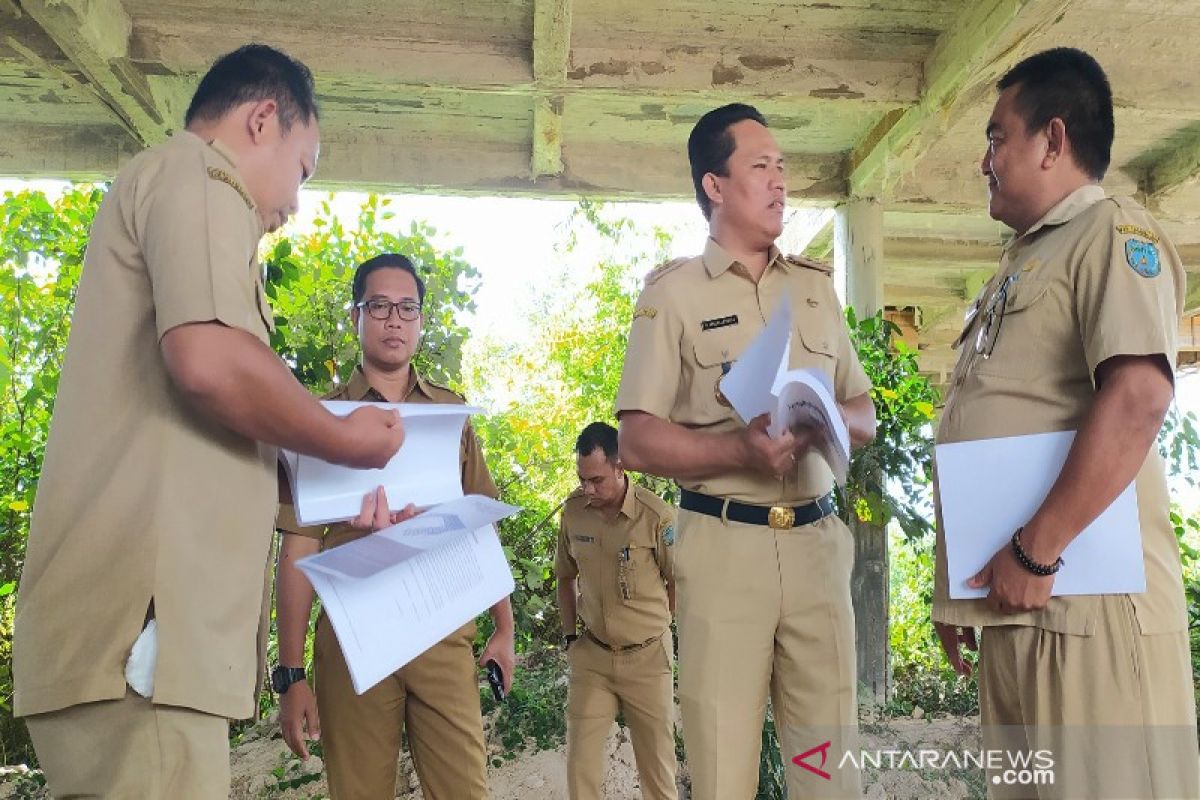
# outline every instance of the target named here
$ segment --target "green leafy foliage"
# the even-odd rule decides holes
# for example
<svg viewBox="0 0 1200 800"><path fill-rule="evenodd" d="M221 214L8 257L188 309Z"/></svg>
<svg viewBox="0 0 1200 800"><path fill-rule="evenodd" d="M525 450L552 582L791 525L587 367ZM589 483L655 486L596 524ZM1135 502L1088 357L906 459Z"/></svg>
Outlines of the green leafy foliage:
<svg viewBox="0 0 1200 800"><path fill-rule="evenodd" d="M845 518L853 511L861 521L883 527L894 519L910 540L917 540L932 530L932 423L939 398L936 390L918 370L917 354L899 338L900 329L880 312L860 320L852 307L845 312L852 341L872 387L871 396L876 408L877 429L874 441L854 453L845 491L846 503Z"/></svg>
<svg viewBox="0 0 1200 800"><path fill-rule="evenodd" d="M332 211L329 200L323 202L310 231L293 233L267 244L264 265L267 280L266 291L274 310L276 327L271 344L291 366L298 379L315 392L324 392L336 382L345 382L358 360L358 338L350 320L351 281L355 267L364 260L388 252L404 254L413 262L426 286L422 346L413 360L417 369L434 381L461 389L462 349L468 335L460 314L474 310L473 296L479 284L478 272L462 258L462 248L443 250L432 244L437 231L421 221L411 221L407 234L399 235L379 224L393 218L388 199L370 194L360 208L354 224L347 227Z"/></svg>

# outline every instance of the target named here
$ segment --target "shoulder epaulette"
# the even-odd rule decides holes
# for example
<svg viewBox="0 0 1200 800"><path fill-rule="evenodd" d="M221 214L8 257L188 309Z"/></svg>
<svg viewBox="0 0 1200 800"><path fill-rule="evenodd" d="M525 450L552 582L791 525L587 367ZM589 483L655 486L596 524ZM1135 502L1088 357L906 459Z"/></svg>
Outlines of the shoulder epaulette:
<svg viewBox="0 0 1200 800"><path fill-rule="evenodd" d="M798 254L785 255L785 260L792 265L814 270L831 276L833 272L833 266Z"/></svg>
<svg viewBox="0 0 1200 800"><path fill-rule="evenodd" d="M678 257L665 262L659 265L646 274L644 281L645 286L649 286L654 284L664 276L677 269L691 259L688 257Z"/></svg>
<svg viewBox="0 0 1200 800"><path fill-rule="evenodd" d="M236 191L246 204L249 209L253 209L254 205L247 190L231 175L227 172L217 167L209 166L207 170L209 178L227 184Z"/></svg>

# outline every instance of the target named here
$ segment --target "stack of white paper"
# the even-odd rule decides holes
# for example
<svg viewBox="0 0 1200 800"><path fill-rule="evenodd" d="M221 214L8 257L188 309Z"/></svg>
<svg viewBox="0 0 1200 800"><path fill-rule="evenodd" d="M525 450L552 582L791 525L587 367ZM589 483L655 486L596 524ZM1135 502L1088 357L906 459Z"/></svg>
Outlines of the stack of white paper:
<svg viewBox="0 0 1200 800"><path fill-rule="evenodd" d="M792 325L790 300L785 297L762 331L739 357L721 383L721 391L746 423L762 414L770 414L769 435L777 437L790 428L818 426L825 435L818 447L838 482L845 483L850 457L849 433L825 375L817 370L808 369L788 370L790 335Z"/></svg>
<svg viewBox="0 0 1200 800"><path fill-rule="evenodd" d="M481 411L475 407L453 404L396 404L373 403L369 405L399 410L405 429L405 443L383 469L357 469L331 464L317 458L280 449L279 456L288 477L297 518L302 525L316 525L352 519L360 513L364 496L382 485L385 489L391 510L400 510L409 503L424 508L462 496L459 453L463 425L469 415ZM345 416L365 403L343 401L322 401L333 414Z"/></svg>
<svg viewBox="0 0 1200 800"><path fill-rule="evenodd" d="M990 589L970 589L966 582L983 568L1000 549L1009 546L1014 531L1026 524L1044 501L1062 469L1076 433L1068 431L942 444L935 447L938 488L944 529L950 598L958 599L986 597ZM1132 482L1115 501L1072 541L1062 553L1064 565L1054 578L1053 595L1142 593L1145 589L1144 563L1135 488Z"/></svg>
<svg viewBox="0 0 1200 800"><path fill-rule="evenodd" d="M512 592L516 588L493 523L516 512L518 508L476 494L434 507L410 520L296 562L318 593L341 646L356 692L361 694Z"/></svg>

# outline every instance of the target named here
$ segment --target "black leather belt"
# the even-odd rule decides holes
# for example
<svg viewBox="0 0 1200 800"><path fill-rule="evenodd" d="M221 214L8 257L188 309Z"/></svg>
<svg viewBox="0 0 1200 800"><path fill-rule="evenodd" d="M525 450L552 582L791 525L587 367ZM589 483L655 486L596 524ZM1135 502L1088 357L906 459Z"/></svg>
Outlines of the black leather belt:
<svg viewBox="0 0 1200 800"><path fill-rule="evenodd" d="M760 506L747 504L688 490L681 489L681 508L687 510L740 523L766 526L784 530L811 524L835 513L832 492L801 506Z"/></svg>
<svg viewBox="0 0 1200 800"><path fill-rule="evenodd" d="M584 635L603 649L612 652L623 653L635 651L642 649L662 638L662 634L652 637L641 643L622 646L612 646L596 637L590 630L585 630Z"/></svg>

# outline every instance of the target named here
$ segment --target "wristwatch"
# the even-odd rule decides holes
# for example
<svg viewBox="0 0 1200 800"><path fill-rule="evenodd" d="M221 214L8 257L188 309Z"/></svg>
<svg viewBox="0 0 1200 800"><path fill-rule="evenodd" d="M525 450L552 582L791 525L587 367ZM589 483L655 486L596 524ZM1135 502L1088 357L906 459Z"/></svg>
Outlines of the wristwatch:
<svg viewBox="0 0 1200 800"><path fill-rule="evenodd" d="M271 686L275 693L279 695L283 694L295 683L306 680L306 670L302 667L289 667L278 665L271 671Z"/></svg>
<svg viewBox="0 0 1200 800"><path fill-rule="evenodd" d="M569 649L570 645L580 637L576 634L565 634L562 639L562 645L564 650Z"/></svg>

